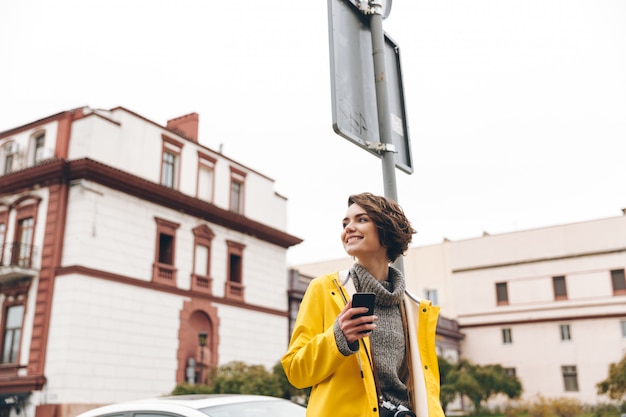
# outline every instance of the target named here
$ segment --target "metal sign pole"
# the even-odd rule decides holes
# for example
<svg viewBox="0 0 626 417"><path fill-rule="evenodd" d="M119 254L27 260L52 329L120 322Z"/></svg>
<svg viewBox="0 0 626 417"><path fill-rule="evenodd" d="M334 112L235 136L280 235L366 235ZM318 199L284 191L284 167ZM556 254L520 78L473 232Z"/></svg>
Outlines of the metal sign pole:
<svg viewBox="0 0 626 417"><path fill-rule="evenodd" d="M371 12L370 25L372 41L374 72L378 121L380 138L380 149L383 174L384 196L398 202L394 156L393 154L395 150L392 143L391 115L387 87L387 77L385 61L385 44L384 33L382 25L383 17L383 8L382 0L370 0L370 8ZM403 272L403 261L401 256L394 263L395 267Z"/></svg>
<svg viewBox="0 0 626 417"><path fill-rule="evenodd" d="M393 155L395 150L392 144L392 138L391 119L387 85L387 77L385 60L384 41L384 33L382 25L382 4L381 0L375 0L371 2L372 8L372 14L370 20L370 24L372 43L377 110L380 139L380 150L383 169L384 188L385 196L397 201L395 166Z"/></svg>

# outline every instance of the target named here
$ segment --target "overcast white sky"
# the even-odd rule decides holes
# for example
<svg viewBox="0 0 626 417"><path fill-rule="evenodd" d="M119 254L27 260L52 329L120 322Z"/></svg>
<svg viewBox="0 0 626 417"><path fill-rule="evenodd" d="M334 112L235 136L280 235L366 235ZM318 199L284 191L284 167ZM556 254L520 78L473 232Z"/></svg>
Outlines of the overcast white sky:
<svg viewBox="0 0 626 417"><path fill-rule="evenodd" d="M216 150L222 143L224 154L276 180L276 191L288 198L289 232L306 240L287 253L290 265L346 256L338 239L348 194L366 191L383 194L382 161L332 132L327 0L263 0L214 1L196 0L118 0L100 1L68 0L4 0L0 2L0 132L61 111L85 105L95 108L125 107L157 123L192 112L200 114L200 142ZM397 197L418 231L413 243L418 246L477 237L486 231L492 234L621 215L626 198L626 0L395 0L383 27L400 47L409 129L415 171L411 176L397 170Z"/></svg>

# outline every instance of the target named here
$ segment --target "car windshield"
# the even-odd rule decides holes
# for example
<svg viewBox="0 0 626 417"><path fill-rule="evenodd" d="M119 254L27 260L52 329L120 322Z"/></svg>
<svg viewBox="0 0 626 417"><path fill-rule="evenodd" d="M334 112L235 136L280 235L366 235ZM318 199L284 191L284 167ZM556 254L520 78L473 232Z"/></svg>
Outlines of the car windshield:
<svg viewBox="0 0 626 417"><path fill-rule="evenodd" d="M273 400L271 401L257 401L237 403L207 407L199 410L211 417L304 417L306 413L305 407L286 400Z"/></svg>

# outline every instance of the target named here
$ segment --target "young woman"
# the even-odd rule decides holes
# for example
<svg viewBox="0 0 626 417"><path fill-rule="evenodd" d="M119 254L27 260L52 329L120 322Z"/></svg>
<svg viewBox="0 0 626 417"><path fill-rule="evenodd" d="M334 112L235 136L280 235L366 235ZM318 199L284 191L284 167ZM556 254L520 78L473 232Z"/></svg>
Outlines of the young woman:
<svg viewBox="0 0 626 417"><path fill-rule="evenodd" d="M368 192L350 196L341 234L344 250L356 260L351 270L328 274L312 280L303 298L288 349L282 359L282 364L289 381L297 388L312 387L306 416L322 417L331 416L347 417L413 415L411 411L419 417L444 417L439 398L439 373L435 347L435 331L439 310L426 300L419 301L406 293L404 275L390 264L406 252L415 232L400 206L392 200ZM374 316L353 317L367 310L362 307L352 307L351 296L356 292L375 292ZM400 410L411 410L396 414Z"/></svg>

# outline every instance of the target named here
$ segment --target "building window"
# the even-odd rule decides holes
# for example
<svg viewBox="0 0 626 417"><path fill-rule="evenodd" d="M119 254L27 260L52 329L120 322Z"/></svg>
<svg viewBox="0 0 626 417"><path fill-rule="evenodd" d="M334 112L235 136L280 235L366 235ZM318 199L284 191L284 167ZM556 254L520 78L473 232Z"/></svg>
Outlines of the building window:
<svg viewBox="0 0 626 417"><path fill-rule="evenodd" d="M179 182L180 162L180 157L182 150L182 143L163 135L162 167L161 165L161 184L172 189L178 189Z"/></svg>
<svg viewBox="0 0 626 417"><path fill-rule="evenodd" d="M621 327L621 331L623 339L624 338L626 338L626 321L621 321L620 323Z"/></svg>
<svg viewBox="0 0 626 417"><path fill-rule="evenodd" d="M496 283L496 287L497 305L507 305L509 304L507 283L505 282L501 282L503 283Z"/></svg>
<svg viewBox="0 0 626 417"><path fill-rule="evenodd" d="M161 184L167 187L171 188L175 188L175 175L177 163L177 156L169 151L164 151L163 156L162 173Z"/></svg>
<svg viewBox="0 0 626 417"><path fill-rule="evenodd" d="M196 193L198 198L205 201L212 202L214 194L215 168L216 159L210 157L206 155L199 153L198 176L197 191Z"/></svg>
<svg viewBox="0 0 626 417"><path fill-rule="evenodd" d="M24 305L20 304L8 306L5 310L5 318L3 330L2 351L2 364L8 364L17 363L21 336L24 311Z"/></svg>
<svg viewBox="0 0 626 417"><path fill-rule="evenodd" d="M612 270L611 273L613 291L613 295L626 295L626 282L625 278L624 269L620 269L618 270Z"/></svg>
<svg viewBox="0 0 626 417"><path fill-rule="evenodd" d="M0 223L0 265L4 265L3 262L4 262L5 254L5 243L6 227L6 223Z"/></svg>
<svg viewBox="0 0 626 417"><path fill-rule="evenodd" d="M33 151L32 158L33 164L36 164L45 159L46 159L47 155L45 155L45 133L40 133L34 137L32 141L33 147Z"/></svg>
<svg viewBox="0 0 626 417"><path fill-rule="evenodd" d="M504 367L503 369L505 376L512 378L515 378L516 376L516 368L512 367Z"/></svg>
<svg viewBox="0 0 626 417"><path fill-rule="evenodd" d="M244 212L245 179L246 175L244 172L231 167L231 174L230 197L230 209L231 211L239 214L243 214Z"/></svg>
<svg viewBox="0 0 626 417"><path fill-rule="evenodd" d="M553 284L554 300L567 300L567 289L566 287L565 276L556 276L552 278Z"/></svg>
<svg viewBox="0 0 626 417"><path fill-rule="evenodd" d="M245 247L244 245L231 241L227 241L228 253L228 257L227 261L228 269L227 273L228 275L225 287L225 297L236 299L243 301L244 292L243 279L243 251Z"/></svg>
<svg viewBox="0 0 626 417"><path fill-rule="evenodd" d="M164 264L173 265L173 255L174 245L173 247L174 236L167 233L160 233L159 238L159 249L158 262Z"/></svg>
<svg viewBox="0 0 626 417"><path fill-rule="evenodd" d="M14 159L14 154L6 154L5 157L4 170L4 174L8 174L12 172L13 163Z"/></svg>
<svg viewBox="0 0 626 417"><path fill-rule="evenodd" d="M156 218L157 227L156 242L155 261L153 265L153 281L169 285L175 286L176 284L175 254L176 242L176 231L179 225L162 219Z"/></svg>
<svg viewBox="0 0 626 417"><path fill-rule="evenodd" d="M229 281L237 283L241 283L242 280L241 271L242 262L241 255L231 252L229 255Z"/></svg>
<svg viewBox="0 0 626 417"><path fill-rule="evenodd" d="M502 340L503 344L512 344L512 330L509 328L505 328L503 329L502 330Z"/></svg>
<svg viewBox="0 0 626 417"><path fill-rule="evenodd" d="M438 302L438 297L437 290L435 289L424 289L424 298L431 301L433 305L439 305Z"/></svg>
<svg viewBox="0 0 626 417"><path fill-rule="evenodd" d="M578 385L577 374L577 370L576 366L572 365L562 366L562 373L565 391L570 392L575 392L579 391Z"/></svg>
<svg viewBox="0 0 626 417"><path fill-rule="evenodd" d="M208 226L202 225L193 229L194 237L194 254L191 290L199 291L210 294L212 293L212 280L210 272L211 264L211 245L214 234Z"/></svg>
<svg viewBox="0 0 626 417"><path fill-rule="evenodd" d="M6 249L4 254L8 259L9 265L15 265L24 268L32 268L34 265L36 250L34 246L34 234L38 208L40 200L38 197L30 196L25 196L13 202L16 209L16 220L13 237L13 242L5 244ZM6 257L3 262L7 263Z"/></svg>
<svg viewBox="0 0 626 417"><path fill-rule="evenodd" d="M9 174L15 170L14 164L16 163L16 157L18 150L18 146L17 142L12 141L7 143L1 148L1 152L3 165L2 172L5 174Z"/></svg>
<svg viewBox="0 0 626 417"><path fill-rule="evenodd" d="M33 252L33 247L34 219L31 217L19 219L17 226L17 240L15 245L14 245L12 257L12 265L18 265L21 267L30 268L32 264L31 256Z"/></svg>
<svg viewBox="0 0 626 417"><path fill-rule="evenodd" d="M570 341L571 339L571 332L570 325L568 324L563 324L565 325L560 325L560 333L561 341Z"/></svg>

